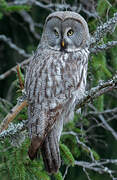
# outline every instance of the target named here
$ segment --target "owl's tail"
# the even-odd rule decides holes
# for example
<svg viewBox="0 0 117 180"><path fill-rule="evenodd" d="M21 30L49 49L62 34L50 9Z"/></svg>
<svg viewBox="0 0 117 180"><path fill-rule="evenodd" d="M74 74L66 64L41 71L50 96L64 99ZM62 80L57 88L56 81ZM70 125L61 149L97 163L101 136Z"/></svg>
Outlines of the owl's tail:
<svg viewBox="0 0 117 180"><path fill-rule="evenodd" d="M45 166L46 171L51 174L54 173L56 173L60 167L61 162L59 149L59 145L58 138L55 133L55 129L52 129L47 136L44 141L42 145L42 140L37 137L33 138L31 142L31 144L28 151L28 154L31 160L33 160L33 159L38 157L38 152L39 148L40 148L42 155Z"/></svg>
<svg viewBox="0 0 117 180"><path fill-rule="evenodd" d="M41 148L42 155L45 166L47 172L51 174L53 173L57 173L57 172L60 167L61 161L60 157L59 146L58 137L55 136L54 130L52 130L48 135L45 140Z"/></svg>
<svg viewBox="0 0 117 180"><path fill-rule="evenodd" d="M41 145L42 141L42 139L41 139L37 136L35 137L33 137L31 141L31 144L28 151L28 154L31 160L35 160L33 159L37 158L37 156L38 150Z"/></svg>

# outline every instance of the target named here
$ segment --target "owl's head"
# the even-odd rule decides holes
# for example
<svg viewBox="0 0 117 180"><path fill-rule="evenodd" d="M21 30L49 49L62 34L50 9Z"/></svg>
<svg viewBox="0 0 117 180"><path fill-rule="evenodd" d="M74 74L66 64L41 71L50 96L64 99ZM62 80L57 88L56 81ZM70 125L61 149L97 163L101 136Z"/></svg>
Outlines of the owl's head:
<svg viewBox="0 0 117 180"><path fill-rule="evenodd" d="M86 22L82 16L74 12L68 11L58 11L60 12L56 12L49 15L46 20L43 35L45 36L47 44L49 47L50 48L59 51L63 51L70 52L78 50L79 48L83 48L87 47L90 39L89 33L88 26Z"/></svg>

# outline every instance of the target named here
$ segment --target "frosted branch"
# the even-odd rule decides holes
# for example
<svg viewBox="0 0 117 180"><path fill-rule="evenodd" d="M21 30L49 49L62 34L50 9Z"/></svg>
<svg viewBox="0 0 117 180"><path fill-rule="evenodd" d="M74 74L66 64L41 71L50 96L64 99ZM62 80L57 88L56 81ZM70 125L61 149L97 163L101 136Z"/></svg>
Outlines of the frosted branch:
<svg viewBox="0 0 117 180"><path fill-rule="evenodd" d="M77 104L76 105L76 110L91 102L96 98L102 95L102 94L106 94L105 93L110 91L116 88L117 88L117 74L112 78L114 79L109 80L106 82L100 81L99 85L93 88L90 89L92 90L87 91L85 95L82 99L78 100Z"/></svg>
<svg viewBox="0 0 117 180"><path fill-rule="evenodd" d="M97 53L101 51L106 50L113 47L117 45L117 41L109 41L111 42L106 42L108 43L100 45L96 45L92 48L90 50L91 53Z"/></svg>
<svg viewBox="0 0 117 180"><path fill-rule="evenodd" d="M104 34L105 36L107 32L111 32L110 33L114 32L115 28L117 24L117 13L114 13L114 16L111 18L106 22L102 25L98 27L97 28L96 32L93 34L93 38L91 40L91 45L95 43L98 43L101 39L102 37L103 39Z"/></svg>
<svg viewBox="0 0 117 180"><path fill-rule="evenodd" d="M12 124L14 123L9 124L8 129L1 132L0 135L0 140L3 140L8 137L11 137L19 133L25 129L26 129L27 124L27 120L23 120L23 121L17 124Z"/></svg>

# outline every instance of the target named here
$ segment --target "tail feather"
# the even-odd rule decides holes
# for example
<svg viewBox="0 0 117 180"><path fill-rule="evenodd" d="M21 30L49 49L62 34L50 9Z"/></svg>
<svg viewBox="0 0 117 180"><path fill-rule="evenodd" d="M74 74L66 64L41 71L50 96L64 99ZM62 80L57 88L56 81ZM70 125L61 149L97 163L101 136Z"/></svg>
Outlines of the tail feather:
<svg viewBox="0 0 117 180"><path fill-rule="evenodd" d="M28 151L28 154L31 160L32 160L37 157L37 153L40 146L41 146L42 140L43 139L41 139L37 136L35 137L33 137L31 141L31 144Z"/></svg>
<svg viewBox="0 0 117 180"><path fill-rule="evenodd" d="M36 137L32 138L30 147L29 148L28 154L31 160L34 160L32 159L37 158L39 148L42 148L40 149L42 154L42 155L46 171L51 174L53 173L57 173L57 172L60 167L61 161L60 157L59 146L58 137L55 136L55 132L54 128L47 136L44 141L42 145L42 138L41 141L39 137Z"/></svg>
<svg viewBox="0 0 117 180"><path fill-rule="evenodd" d="M38 156L38 150L40 149L43 159L46 171L51 174L53 173L57 173L58 169L59 170L61 163L59 147L59 143L60 137L62 131L63 125L63 120L57 120L53 128L49 132L46 137L43 136L39 137L37 136L32 138L31 141L31 145L30 145L28 153L31 160L32 160Z"/></svg>
<svg viewBox="0 0 117 180"><path fill-rule="evenodd" d="M51 159L51 153L49 147L49 143L47 142L47 138L43 144L42 148L41 149L43 159L45 167L45 168L49 173L52 172L52 168L53 169L51 161L48 159Z"/></svg>
<svg viewBox="0 0 117 180"><path fill-rule="evenodd" d="M48 135L45 140L41 148L42 155L44 162L46 170L47 171L49 172L47 173L53 174L51 173L56 173L58 170L60 166L61 162L59 149L59 145L58 140L55 136L53 129Z"/></svg>

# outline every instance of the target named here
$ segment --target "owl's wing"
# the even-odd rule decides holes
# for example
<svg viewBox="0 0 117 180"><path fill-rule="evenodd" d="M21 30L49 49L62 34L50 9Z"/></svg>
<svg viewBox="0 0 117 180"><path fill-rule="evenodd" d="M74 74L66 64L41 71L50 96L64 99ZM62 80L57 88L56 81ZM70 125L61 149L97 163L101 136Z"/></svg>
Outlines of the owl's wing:
<svg viewBox="0 0 117 180"><path fill-rule="evenodd" d="M31 159L34 159L39 148L42 144L50 131L54 126L55 123L57 119L60 115L62 111L62 103L61 101L57 102L55 99L55 97L48 98L46 94L45 93L47 84L45 84L46 81L48 77L47 76L48 73L43 69L45 64L39 62L34 59L30 62L26 75L25 82L25 86L28 102L29 106L28 107L28 122L29 134L31 138L31 145L29 149L29 155ZM52 134L56 135L55 131L53 131Z"/></svg>

